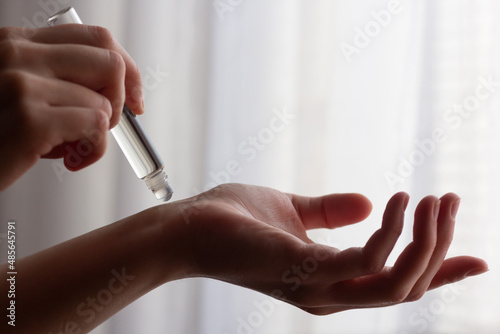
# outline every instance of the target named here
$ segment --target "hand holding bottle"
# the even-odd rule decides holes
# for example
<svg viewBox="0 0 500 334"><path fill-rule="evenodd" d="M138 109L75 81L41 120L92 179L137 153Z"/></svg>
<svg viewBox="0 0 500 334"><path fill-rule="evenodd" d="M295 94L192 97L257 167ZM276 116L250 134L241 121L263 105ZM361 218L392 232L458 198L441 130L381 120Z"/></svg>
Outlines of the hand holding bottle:
<svg viewBox="0 0 500 334"><path fill-rule="evenodd" d="M79 25L67 25L58 27L37 29L11 28L0 28L0 114L2 118L0 129L0 153L6 163L0 164L0 190L4 190L36 163L41 158L64 158L65 165L71 170L80 170L95 162L104 154L107 144L107 131L118 123L125 102L138 114L144 113L141 77L139 70L132 59L104 28ZM79 158L75 161L75 151Z"/></svg>

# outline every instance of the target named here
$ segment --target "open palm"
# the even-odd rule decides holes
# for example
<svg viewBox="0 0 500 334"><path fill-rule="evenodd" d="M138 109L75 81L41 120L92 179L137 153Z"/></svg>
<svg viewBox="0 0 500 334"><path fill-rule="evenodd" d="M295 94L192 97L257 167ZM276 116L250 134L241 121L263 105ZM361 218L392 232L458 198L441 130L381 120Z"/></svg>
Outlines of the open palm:
<svg viewBox="0 0 500 334"><path fill-rule="evenodd" d="M453 236L455 217L460 200L456 194L447 194L439 199L433 196L426 197L418 205L415 214L413 240L400 255L393 267L386 267L385 263L403 228L404 213L409 197L406 193L398 193L389 200L382 221L382 227L373 234L364 247L342 250L314 243L307 237L306 230L317 228L336 228L361 221L367 217L371 210L371 202L360 194L334 194L321 197L311 198L282 193L273 189L235 184L226 184L177 204L184 209L183 216L190 230L195 275L215 278L262 292L295 305L313 314L327 314L354 308L386 306L419 299L426 291L488 270L486 263L480 259L464 256L444 260Z"/></svg>

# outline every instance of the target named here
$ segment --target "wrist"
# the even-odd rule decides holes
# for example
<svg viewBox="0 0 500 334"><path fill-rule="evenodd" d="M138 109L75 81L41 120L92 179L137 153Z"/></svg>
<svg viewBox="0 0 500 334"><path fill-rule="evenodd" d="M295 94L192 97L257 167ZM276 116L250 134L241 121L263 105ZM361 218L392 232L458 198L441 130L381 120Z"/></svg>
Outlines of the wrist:
<svg viewBox="0 0 500 334"><path fill-rule="evenodd" d="M145 211L146 216L145 220L152 221L154 226L150 233L152 234L153 246L154 250L150 253L155 255L154 260L161 276L161 284L175 280L194 276L194 264L192 260L191 239L188 223L186 224L179 211L176 202L157 206Z"/></svg>

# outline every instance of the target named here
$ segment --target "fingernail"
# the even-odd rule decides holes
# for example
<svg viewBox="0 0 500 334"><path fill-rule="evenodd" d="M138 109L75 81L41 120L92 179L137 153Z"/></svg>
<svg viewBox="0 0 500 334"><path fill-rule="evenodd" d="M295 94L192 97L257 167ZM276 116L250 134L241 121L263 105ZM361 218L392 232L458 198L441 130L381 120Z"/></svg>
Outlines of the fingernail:
<svg viewBox="0 0 500 334"><path fill-rule="evenodd" d="M465 274L465 277L469 277L479 275L485 273L489 271L489 268L482 268L478 269L472 270Z"/></svg>
<svg viewBox="0 0 500 334"><path fill-rule="evenodd" d="M142 109L145 113L145 100L146 99L142 98L141 107L142 105Z"/></svg>
<svg viewBox="0 0 500 334"><path fill-rule="evenodd" d="M461 200L459 197L453 204L452 203L450 214L453 219L456 217L459 207Z"/></svg>
<svg viewBox="0 0 500 334"><path fill-rule="evenodd" d="M437 200L439 201L436 201L434 205L433 212L434 220L438 220L440 210L441 200Z"/></svg>

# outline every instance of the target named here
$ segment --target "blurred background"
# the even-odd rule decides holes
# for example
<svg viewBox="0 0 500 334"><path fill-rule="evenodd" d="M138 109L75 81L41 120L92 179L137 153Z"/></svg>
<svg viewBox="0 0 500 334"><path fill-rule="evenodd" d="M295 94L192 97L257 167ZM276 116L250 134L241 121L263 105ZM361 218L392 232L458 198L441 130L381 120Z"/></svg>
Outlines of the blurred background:
<svg viewBox="0 0 500 334"><path fill-rule="evenodd" d="M134 58L143 74L147 113L139 118L164 160L174 191L174 200L189 197L224 181L263 185L284 191L314 196L333 192L360 192L371 198L375 209L365 222L339 230L310 232L313 240L341 248L361 246L378 227L386 202L396 191L407 191L411 196L405 231L394 252L399 253L411 238L412 211L423 196L456 192L462 199L450 256L467 254L484 258L490 265L489 273L429 293L418 302L382 309L350 311L317 318L279 301L264 309L269 296L209 279L192 279L172 282L144 296L92 332L96 334L163 333L260 333L291 334L374 333L498 333L500 329L499 245L500 235L500 60L500 21L494 19L500 11L500 3L492 0L440 1L372 0L141 0L74 1L62 0L13 0L0 2L0 26L44 26L47 17L69 5L74 6L85 23L107 27ZM19 256L31 254L158 204L142 181L138 180L112 139L105 158L80 173L65 172L58 161L42 161L0 196L0 260L6 262L5 222L16 220ZM227 164L236 160L242 168L234 175L227 174ZM278 114L284 119L277 128L272 120Z"/></svg>

